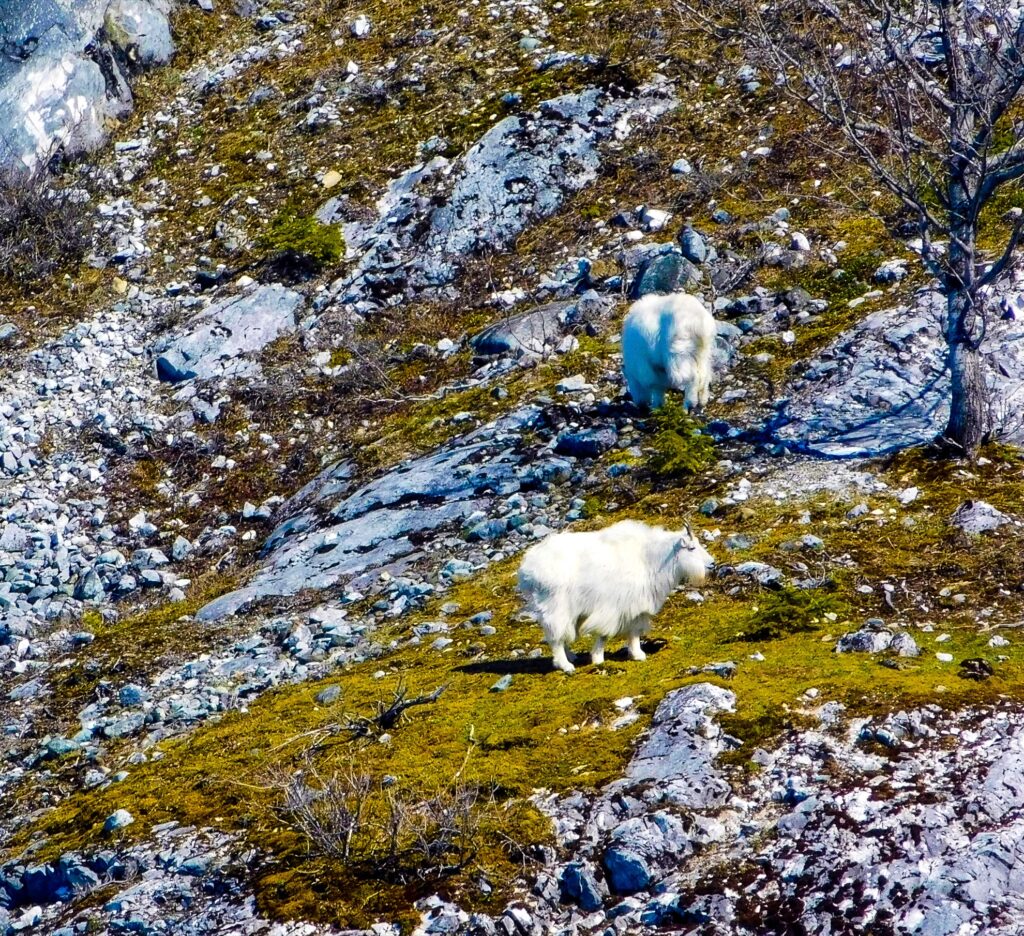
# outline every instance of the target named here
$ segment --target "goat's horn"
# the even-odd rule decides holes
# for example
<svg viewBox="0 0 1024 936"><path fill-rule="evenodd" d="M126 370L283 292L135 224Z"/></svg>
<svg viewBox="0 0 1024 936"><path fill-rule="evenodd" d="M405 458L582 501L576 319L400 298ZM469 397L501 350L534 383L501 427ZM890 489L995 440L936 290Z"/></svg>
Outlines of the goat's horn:
<svg viewBox="0 0 1024 936"><path fill-rule="evenodd" d="M691 540L695 538L689 521L687 520L684 527L686 533Z"/></svg>

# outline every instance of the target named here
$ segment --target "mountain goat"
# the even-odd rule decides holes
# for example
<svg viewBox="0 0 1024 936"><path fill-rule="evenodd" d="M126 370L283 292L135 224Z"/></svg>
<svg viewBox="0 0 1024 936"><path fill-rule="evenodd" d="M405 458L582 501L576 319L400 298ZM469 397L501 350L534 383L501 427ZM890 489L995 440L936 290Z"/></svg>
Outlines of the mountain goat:
<svg viewBox="0 0 1024 936"><path fill-rule="evenodd" d="M627 636L629 656L636 661L646 658L640 646L640 636L648 631L652 616L659 612L671 591L683 581L699 585L715 563L693 534L688 524L683 531L669 531L627 519L596 532L564 532L553 535L528 549L518 571L519 588L543 630L556 667L569 674L575 669L567 656L567 647L581 635L594 635L592 662L602 665L606 641L617 636Z"/></svg>
<svg viewBox="0 0 1024 936"><path fill-rule="evenodd" d="M624 321L622 335L623 370L630 395L636 404L653 410L662 408L667 389L676 389L684 393L684 404L688 410L707 403L711 376L711 357L716 331L716 321L700 300L687 294L678 293L671 295L651 295L643 297L632 305Z"/></svg>

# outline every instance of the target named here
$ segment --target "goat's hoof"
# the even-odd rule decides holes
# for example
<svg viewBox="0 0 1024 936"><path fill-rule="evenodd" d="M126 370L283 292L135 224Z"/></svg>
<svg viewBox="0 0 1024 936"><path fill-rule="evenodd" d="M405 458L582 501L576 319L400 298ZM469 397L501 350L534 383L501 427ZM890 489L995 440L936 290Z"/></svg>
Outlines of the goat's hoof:
<svg viewBox="0 0 1024 936"><path fill-rule="evenodd" d="M630 654L632 660L638 662L646 660L647 654L641 650Z"/></svg>

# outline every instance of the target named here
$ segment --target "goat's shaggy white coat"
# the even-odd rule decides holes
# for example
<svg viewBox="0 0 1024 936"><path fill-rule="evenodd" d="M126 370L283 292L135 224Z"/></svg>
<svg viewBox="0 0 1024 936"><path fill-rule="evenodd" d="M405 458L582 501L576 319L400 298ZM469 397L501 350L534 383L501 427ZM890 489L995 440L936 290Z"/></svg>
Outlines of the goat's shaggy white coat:
<svg viewBox="0 0 1024 936"><path fill-rule="evenodd" d="M519 589L539 622L553 654L554 666L568 673L575 669L567 656L567 647L581 635L593 635L592 663L600 665L604 660L605 643L612 637L627 636L629 656L636 661L646 658L640 646L640 636L649 630L651 617L659 612L672 590L683 581L700 585L714 561L689 530L669 531L627 519L595 532L565 532L552 535L527 550L518 572Z"/></svg>
<svg viewBox="0 0 1024 936"><path fill-rule="evenodd" d="M641 298L632 305L624 321L622 336L623 369L630 395L636 404L653 410L662 408L667 389L675 389L684 393L684 404L688 410L708 402L711 376L711 357L716 331L716 321L700 300L687 294L678 293L670 295L651 295Z"/></svg>

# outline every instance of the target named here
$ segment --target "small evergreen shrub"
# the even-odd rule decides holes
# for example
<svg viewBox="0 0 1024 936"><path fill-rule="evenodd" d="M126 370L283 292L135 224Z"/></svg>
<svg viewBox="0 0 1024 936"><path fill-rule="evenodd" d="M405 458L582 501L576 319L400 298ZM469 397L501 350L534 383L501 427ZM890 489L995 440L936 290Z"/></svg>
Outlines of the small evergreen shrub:
<svg viewBox="0 0 1024 936"><path fill-rule="evenodd" d="M650 419L656 430L651 446L653 452L650 459L650 468L653 474L662 478L671 478L698 474L711 466L716 458L713 440L701 431L701 424L687 413L682 403L676 399L669 399L663 408L653 413Z"/></svg>
<svg viewBox="0 0 1024 936"><path fill-rule="evenodd" d="M747 620L742 639L750 641L772 640L793 634L818 630L824 623L846 618L849 608L837 596L816 590L787 587L767 594Z"/></svg>
<svg viewBox="0 0 1024 936"><path fill-rule="evenodd" d="M283 211L275 217L268 229L258 239L258 246L268 254L268 264L283 278L299 280L309 277L330 265L338 262L344 253L344 241L340 228L334 225L325 225L312 216L300 216Z"/></svg>

